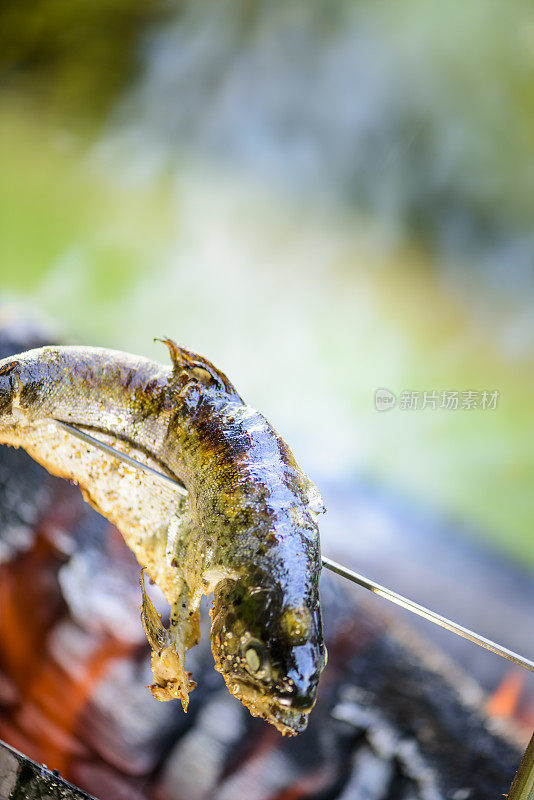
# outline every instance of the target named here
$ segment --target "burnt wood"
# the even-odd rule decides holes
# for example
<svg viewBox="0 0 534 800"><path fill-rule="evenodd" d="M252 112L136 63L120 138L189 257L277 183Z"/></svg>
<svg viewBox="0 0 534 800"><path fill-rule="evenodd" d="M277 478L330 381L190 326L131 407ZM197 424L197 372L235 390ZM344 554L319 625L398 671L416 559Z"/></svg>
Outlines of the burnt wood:
<svg viewBox="0 0 534 800"><path fill-rule="evenodd" d="M37 763L3 742L0 742L0 800L93 800L91 796L77 788L63 779L58 772L50 770L44 766Z"/></svg>

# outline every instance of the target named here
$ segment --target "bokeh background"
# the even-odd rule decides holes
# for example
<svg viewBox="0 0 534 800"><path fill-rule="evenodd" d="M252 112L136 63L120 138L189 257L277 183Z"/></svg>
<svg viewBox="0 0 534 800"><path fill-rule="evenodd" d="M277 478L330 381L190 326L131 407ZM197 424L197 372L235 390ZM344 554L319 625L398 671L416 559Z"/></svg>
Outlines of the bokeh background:
<svg viewBox="0 0 534 800"><path fill-rule="evenodd" d="M534 311L534 9L520 0L435 3L353 0L197 0L178 2L159 0L37 0L30 6L7 0L0 7L2 38L0 295L2 320L21 314L54 331L58 341L116 347L166 361L166 352L153 338L168 335L209 357L229 375L247 401L261 409L289 441L298 459L323 491L328 509L323 526L323 549L495 638L532 656L534 473ZM376 389L402 391L499 391L497 409L375 410ZM457 655L489 690L497 683L493 657L435 633L443 650Z"/></svg>

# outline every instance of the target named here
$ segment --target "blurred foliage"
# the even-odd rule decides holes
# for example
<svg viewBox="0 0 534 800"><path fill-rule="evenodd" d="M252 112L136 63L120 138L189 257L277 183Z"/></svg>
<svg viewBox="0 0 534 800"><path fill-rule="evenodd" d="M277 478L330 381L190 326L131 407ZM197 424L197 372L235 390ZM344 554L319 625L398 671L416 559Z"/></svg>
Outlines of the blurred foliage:
<svg viewBox="0 0 534 800"><path fill-rule="evenodd" d="M474 0L468 4L457 0L439 5L421 0L375 2L371 0L260 0L187 0L169 23L155 31L146 50L145 68L138 84L122 105L122 121L149 138L172 161L176 150L187 148L204 158L226 163L305 197L308 204L331 196L380 219L392 237L415 237L454 257L466 253L469 267L502 279L501 261L522 280L530 276L534 250L531 222L534 217L534 6L519 0Z"/></svg>
<svg viewBox="0 0 534 800"><path fill-rule="evenodd" d="M3 190L0 194L1 288L4 298L15 293L32 297L45 309L56 306L58 322L72 311L73 330L77 329L76 318L88 316L91 330L95 330L94 321L101 321L107 310L112 310L125 291L147 268L150 259L156 258L171 229L171 209L164 202L164 180L138 194L107 180L101 171L87 160L86 145L72 133L45 122L38 127L33 124L33 112L13 101L5 102L0 112L0 171L3 177Z"/></svg>
<svg viewBox="0 0 534 800"><path fill-rule="evenodd" d="M2 33L2 47L0 51L0 70L3 88L22 92L41 101L47 112L67 118L72 122L81 116L85 121L97 118L109 109L112 102L139 65L137 46L140 32L149 24L162 16L162 0L34 0L30 4L9 0L4 0L0 5L0 29Z"/></svg>

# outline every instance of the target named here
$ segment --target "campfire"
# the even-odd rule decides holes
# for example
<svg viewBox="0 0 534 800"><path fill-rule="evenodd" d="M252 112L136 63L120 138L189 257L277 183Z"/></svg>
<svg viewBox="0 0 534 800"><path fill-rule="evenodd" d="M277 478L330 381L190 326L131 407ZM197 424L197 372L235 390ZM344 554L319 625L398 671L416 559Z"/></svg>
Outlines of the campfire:
<svg viewBox="0 0 534 800"><path fill-rule="evenodd" d="M190 800L240 798L255 800L296 800L300 798L331 798L409 800L486 800L506 794L520 759L520 748L488 718L517 715L522 676L513 670L484 707L480 691L454 667L435 656L429 644L393 629L366 606L357 606L353 595L334 578L323 579L322 593L329 660L307 731L290 741L260 720L253 719L227 691L220 675L214 673L208 635L191 654L198 684L186 716L178 703L156 703L145 687L150 681L149 654L139 619L138 565L117 531L84 502L77 488L50 476L23 452L0 448L0 738L20 753L0 749L0 783L7 797L37 797L48 781L59 785L60 775L42 771L28 759L41 763L100 800ZM0 344L1 356L31 346L27 341L14 341L5 335ZM63 787L61 797L83 797L75 788Z"/></svg>

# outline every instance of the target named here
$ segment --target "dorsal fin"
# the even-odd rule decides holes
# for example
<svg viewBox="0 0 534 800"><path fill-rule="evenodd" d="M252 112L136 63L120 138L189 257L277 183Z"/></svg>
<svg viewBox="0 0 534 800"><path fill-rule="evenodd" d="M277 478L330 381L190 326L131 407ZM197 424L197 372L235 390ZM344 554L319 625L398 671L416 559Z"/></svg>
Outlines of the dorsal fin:
<svg viewBox="0 0 534 800"><path fill-rule="evenodd" d="M189 377L208 387L213 382L221 392L225 393L230 398L243 402L237 391L226 375L219 370L208 360L202 356L186 348L179 345L172 339L167 337L154 339L163 343L168 347L173 367L173 373L175 377L186 371Z"/></svg>
<svg viewBox="0 0 534 800"><path fill-rule="evenodd" d="M176 374L181 371L186 367L187 361L187 351L181 347L173 340L168 337L161 338L157 337L153 340L164 343L168 348L173 366L173 370Z"/></svg>

